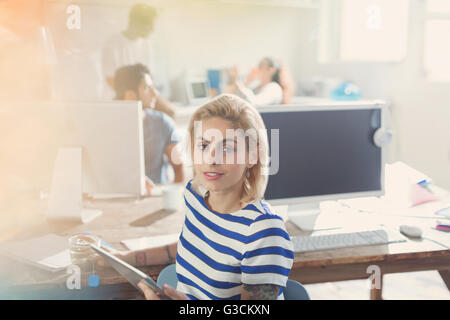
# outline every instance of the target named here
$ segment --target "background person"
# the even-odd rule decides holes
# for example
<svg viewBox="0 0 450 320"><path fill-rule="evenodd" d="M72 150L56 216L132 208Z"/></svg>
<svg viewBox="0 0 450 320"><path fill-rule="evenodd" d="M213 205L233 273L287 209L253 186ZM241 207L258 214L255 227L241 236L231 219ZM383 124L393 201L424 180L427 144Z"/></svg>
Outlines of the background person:
<svg viewBox="0 0 450 320"><path fill-rule="evenodd" d="M174 183L184 183L184 178L183 165L181 159L181 146L177 146L181 141L181 137L177 134L175 123L168 115L154 109L157 97L157 92L154 87L150 73L147 67L141 64L136 64L119 68L116 72L114 78L115 91L117 100L138 100L142 102L144 118L143 122L145 165L146 176L154 183L163 184L170 182L168 172L169 164L174 169Z"/></svg>
<svg viewBox="0 0 450 320"><path fill-rule="evenodd" d="M251 70L244 83L239 78L239 73L237 67L233 67L229 72L230 84L227 91L241 96L254 105L265 105L286 103L290 102L295 90L295 86L291 76L285 65L281 65L271 58L265 57L260 61L259 65Z"/></svg>
<svg viewBox="0 0 450 320"><path fill-rule="evenodd" d="M154 61L155 54L150 37L154 30L154 24L157 17L157 13L156 9L145 4L135 4L130 11L127 29L113 36L106 41L102 49L102 69L103 75L107 84L105 87L105 98L112 98L114 85L113 81L114 77L114 73L119 67L140 63L150 67L155 75L154 81L156 81L154 85L159 91L168 89L168 85L162 85L165 81L163 72L159 72L158 68L162 65L162 61ZM174 116L175 110L173 106L159 93L156 98L155 109L165 113L172 117Z"/></svg>

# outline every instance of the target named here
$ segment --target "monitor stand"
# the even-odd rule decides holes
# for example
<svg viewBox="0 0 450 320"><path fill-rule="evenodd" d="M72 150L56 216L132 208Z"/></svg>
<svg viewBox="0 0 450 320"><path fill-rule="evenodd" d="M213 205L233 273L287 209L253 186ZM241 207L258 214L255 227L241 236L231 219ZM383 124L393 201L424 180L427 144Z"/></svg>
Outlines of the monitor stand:
<svg viewBox="0 0 450 320"><path fill-rule="evenodd" d="M313 201L311 202L295 204L290 204L288 207L288 212L290 213L294 213L303 214L301 213L308 214L319 214L321 210L320 207L321 202Z"/></svg>
<svg viewBox="0 0 450 320"><path fill-rule="evenodd" d="M57 157L53 174L49 198L47 218L57 220L70 220L84 223L88 223L102 214L102 210L87 209L83 208L82 190L82 149L79 147L65 147L58 150Z"/></svg>
<svg viewBox="0 0 450 320"><path fill-rule="evenodd" d="M331 216L322 210L320 201L313 201L305 203L297 204L293 204L288 206L288 219L303 231L313 231L324 230L339 229L343 227L343 224L339 222L334 214Z"/></svg>

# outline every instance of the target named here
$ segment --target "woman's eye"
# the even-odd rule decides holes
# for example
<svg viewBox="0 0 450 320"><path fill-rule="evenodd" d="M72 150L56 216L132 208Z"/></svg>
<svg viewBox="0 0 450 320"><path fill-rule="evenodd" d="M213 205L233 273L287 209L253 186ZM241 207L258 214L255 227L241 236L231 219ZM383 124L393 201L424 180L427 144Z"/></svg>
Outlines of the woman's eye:
<svg viewBox="0 0 450 320"><path fill-rule="evenodd" d="M198 145L198 148L203 151L204 150L207 148L207 144L202 143Z"/></svg>
<svg viewBox="0 0 450 320"><path fill-rule="evenodd" d="M224 152L233 152L234 150L234 148L229 146L226 146L223 148Z"/></svg>

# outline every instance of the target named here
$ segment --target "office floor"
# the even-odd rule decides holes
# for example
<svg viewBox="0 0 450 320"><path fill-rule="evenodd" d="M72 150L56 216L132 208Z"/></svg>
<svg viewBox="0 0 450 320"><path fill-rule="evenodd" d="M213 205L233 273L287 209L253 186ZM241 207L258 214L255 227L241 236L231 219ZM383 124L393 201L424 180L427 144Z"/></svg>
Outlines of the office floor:
<svg viewBox="0 0 450 320"><path fill-rule="evenodd" d="M450 300L450 294L437 271L425 271L421 272L415 272L399 274L388 274L383 277L383 299L388 300ZM311 299L328 300L369 300L369 285L368 280L354 280L351 281L304 285L310 295Z"/></svg>

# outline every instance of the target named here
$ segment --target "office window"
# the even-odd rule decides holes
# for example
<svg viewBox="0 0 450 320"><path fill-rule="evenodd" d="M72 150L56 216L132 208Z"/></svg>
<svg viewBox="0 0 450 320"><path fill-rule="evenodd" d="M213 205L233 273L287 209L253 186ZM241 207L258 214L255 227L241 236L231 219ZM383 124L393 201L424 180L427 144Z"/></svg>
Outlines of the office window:
<svg viewBox="0 0 450 320"><path fill-rule="evenodd" d="M448 0L427 0L427 11L431 13L449 13L450 11L450 1Z"/></svg>
<svg viewBox="0 0 450 320"><path fill-rule="evenodd" d="M409 0L320 0L319 15L318 63L326 63L340 61L351 62L355 61L374 62L394 62L403 60L406 56L408 27L409 5Z"/></svg>
<svg viewBox="0 0 450 320"><path fill-rule="evenodd" d="M406 57L409 1L405 0L342 0L340 29L341 29L339 54L340 60L349 61L368 61L391 62L403 60Z"/></svg>
<svg viewBox="0 0 450 320"><path fill-rule="evenodd" d="M424 56L424 66L427 79L431 81L450 81L450 42L447 40L450 39L450 0L427 0L427 9L425 31Z"/></svg>

